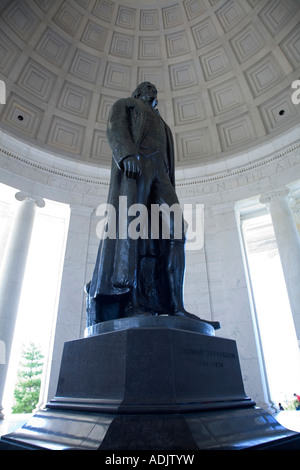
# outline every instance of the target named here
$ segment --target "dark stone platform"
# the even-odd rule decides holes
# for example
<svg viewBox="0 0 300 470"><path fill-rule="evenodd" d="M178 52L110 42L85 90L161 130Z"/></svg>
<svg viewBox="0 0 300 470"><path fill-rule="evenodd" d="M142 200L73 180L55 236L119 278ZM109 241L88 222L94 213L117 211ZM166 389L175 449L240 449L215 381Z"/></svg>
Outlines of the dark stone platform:
<svg viewBox="0 0 300 470"><path fill-rule="evenodd" d="M252 408L200 412L165 414L111 414L49 409L38 411L23 427L12 433L2 437L1 449L16 450L84 450L123 451L129 450L134 451L154 450L158 451L201 450L248 450L273 449L279 450L300 449L299 438L297 434L284 428L266 411Z"/></svg>
<svg viewBox="0 0 300 470"><path fill-rule="evenodd" d="M235 341L213 337L214 329L206 323L184 318L160 317L142 317L138 319L124 319L125 321L110 322L113 329L109 329L109 325L102 324L108 332L65 343L56 396L49 402L48 407L82 410L129 413L134 412L177 412L238 406L249 406L251 400L245 396ZM200 331L208 333L203 335Z"/></svg>
<svg viewBox="0 0 300 470"><path fill-rule="evenodd" d="M268 446L296 445L300 449L300 435L284 428L266 411L256 408L254 402L245 394L235 341L214 336L214 329L209 325L200 321L174 317L140 317L103 323L87 330L85 338L65 343L56 395L47 405L19 429L8 435L2 436L0 448L25 449L138 450L223 449L227 450L257 448Z"/></svg>

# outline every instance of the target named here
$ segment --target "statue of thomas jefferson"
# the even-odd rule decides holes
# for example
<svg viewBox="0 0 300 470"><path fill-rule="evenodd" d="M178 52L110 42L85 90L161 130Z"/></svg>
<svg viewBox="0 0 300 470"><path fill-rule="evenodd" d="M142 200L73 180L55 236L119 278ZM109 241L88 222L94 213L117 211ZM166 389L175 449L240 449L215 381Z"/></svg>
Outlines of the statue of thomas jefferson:
<svg viewBox="0 0 300 470"><path fill-rule="evenodd" d="M136 88L131 97L117 100L111 109L107 125L107 138L112 151L111 179L107 205L113 208L117 216L115 220L115 237L106 236L101 239L92 280L86 287L87 295L87 326L97 323L118 318L145 315L157 315L164 314L198 319L200 318L186 311L183 302L183 285L185 265L184 245L185 241L185 226L182 212L180 215L180 227L170 211L168 221L169 237L162 237L163 214L160 214L159 227L151 227L150 213L152 205L180 206L175 190L174 165L174 146L171 131L156 109L157 102L157 88L149 82L143 82ZM129 237L127 229L132 219L130 208L135 204L141 204L148 209L148 216L140 219L140 237ZM120 202L126 202L128 217L118 217L121 211ZM209 322L216 328L220 327L217 322ZM160 235L152 236L154 232Z"/></svg>

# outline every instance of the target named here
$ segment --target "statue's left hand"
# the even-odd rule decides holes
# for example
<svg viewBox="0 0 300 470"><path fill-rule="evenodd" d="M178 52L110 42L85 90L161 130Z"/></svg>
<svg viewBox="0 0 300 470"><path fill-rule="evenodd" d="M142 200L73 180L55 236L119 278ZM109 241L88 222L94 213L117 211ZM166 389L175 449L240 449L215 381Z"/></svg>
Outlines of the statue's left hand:
<svg viewBox="0 0 300 470"><path fill-rule="evenodd" d="M137 155L127 156L123 161L123 169L125 174L127 178L137 179L140 173L140 165L139 156Z"/></svg>

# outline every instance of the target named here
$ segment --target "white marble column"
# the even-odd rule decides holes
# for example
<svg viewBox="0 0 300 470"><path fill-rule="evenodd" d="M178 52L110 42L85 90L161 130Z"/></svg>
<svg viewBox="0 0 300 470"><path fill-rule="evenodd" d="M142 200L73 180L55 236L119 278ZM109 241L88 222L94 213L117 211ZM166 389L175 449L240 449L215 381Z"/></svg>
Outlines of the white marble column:
<svg viewBox="0 0 300 470"><path fill-rule="evenodd" d="M221 329L217 331L215 335L236 340L245 388L247 394L260 406L266 406L271 408L270 398L266 390L265 379L261 365L260 351L256 339L245 271L234 202L215 204L210 207L205 206L206 219L204 224L205 230L205 247L210 298L213 319L221 322Z"/></svg>
<svg viewBox="0 0 300 470"><path fill-rule="evenodd" d="M300 237L300 190L296 190L298 191L293 191L291 194L292 201L291 208L295 221L295 223Z"/></svg>
<svg viewBox="0 0 300 470"><path fill-rule="evenodd" d="M18 192L15 196L20 203L15 214L7 243L3 261L1 266L0 279L0 338L2 353L0 360L0 418L3 418L2 409L2 402L9 361L14 332L24 275L30 243L35 213L36 206L41 207L45 205L43 199L24 192Z"/></svg>
<svg viewBox="0 0 300 470"><path fill-rule="evenodd" d="M87 262L90 232L91 216L94 210L94 208L75 205L70 205L70 219L61 284L61 288L58 309L51 367L48 375L46 389L47 394L43 397L44 401L51 399L55 395L60 367L63 349L65 342L79 338L83 332L81 331L82 319L82 315L85 310L85 296L84 289L85 283L90 279L86 279Z"/></svg>
<svg viewBox="0 0 300 470"><path fill-rule="evenodd" d="M277 242L280 257L288 294L298 340L300 339L300 239L296 225L289 203L289 196L290 190L286 187L282 187L275 190L262 194L259 201L269 207Z"/></svg>

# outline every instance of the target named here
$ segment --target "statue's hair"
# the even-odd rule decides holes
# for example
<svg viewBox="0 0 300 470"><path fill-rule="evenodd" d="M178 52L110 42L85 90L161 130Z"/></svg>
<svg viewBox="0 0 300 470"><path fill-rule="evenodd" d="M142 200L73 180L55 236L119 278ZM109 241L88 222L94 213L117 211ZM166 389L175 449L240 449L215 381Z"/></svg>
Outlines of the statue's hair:
<svg viewBox="0 0 300 470"><path fill-rule="evenodd" d="M157 90L155 86L156 85L154 85L150 82L143 82L139 84L137 88L133 91L132 96L134 98L138 98L140 96L141 92L140 90L146 85L152 85L155 89L157 94Z"/></svg>

